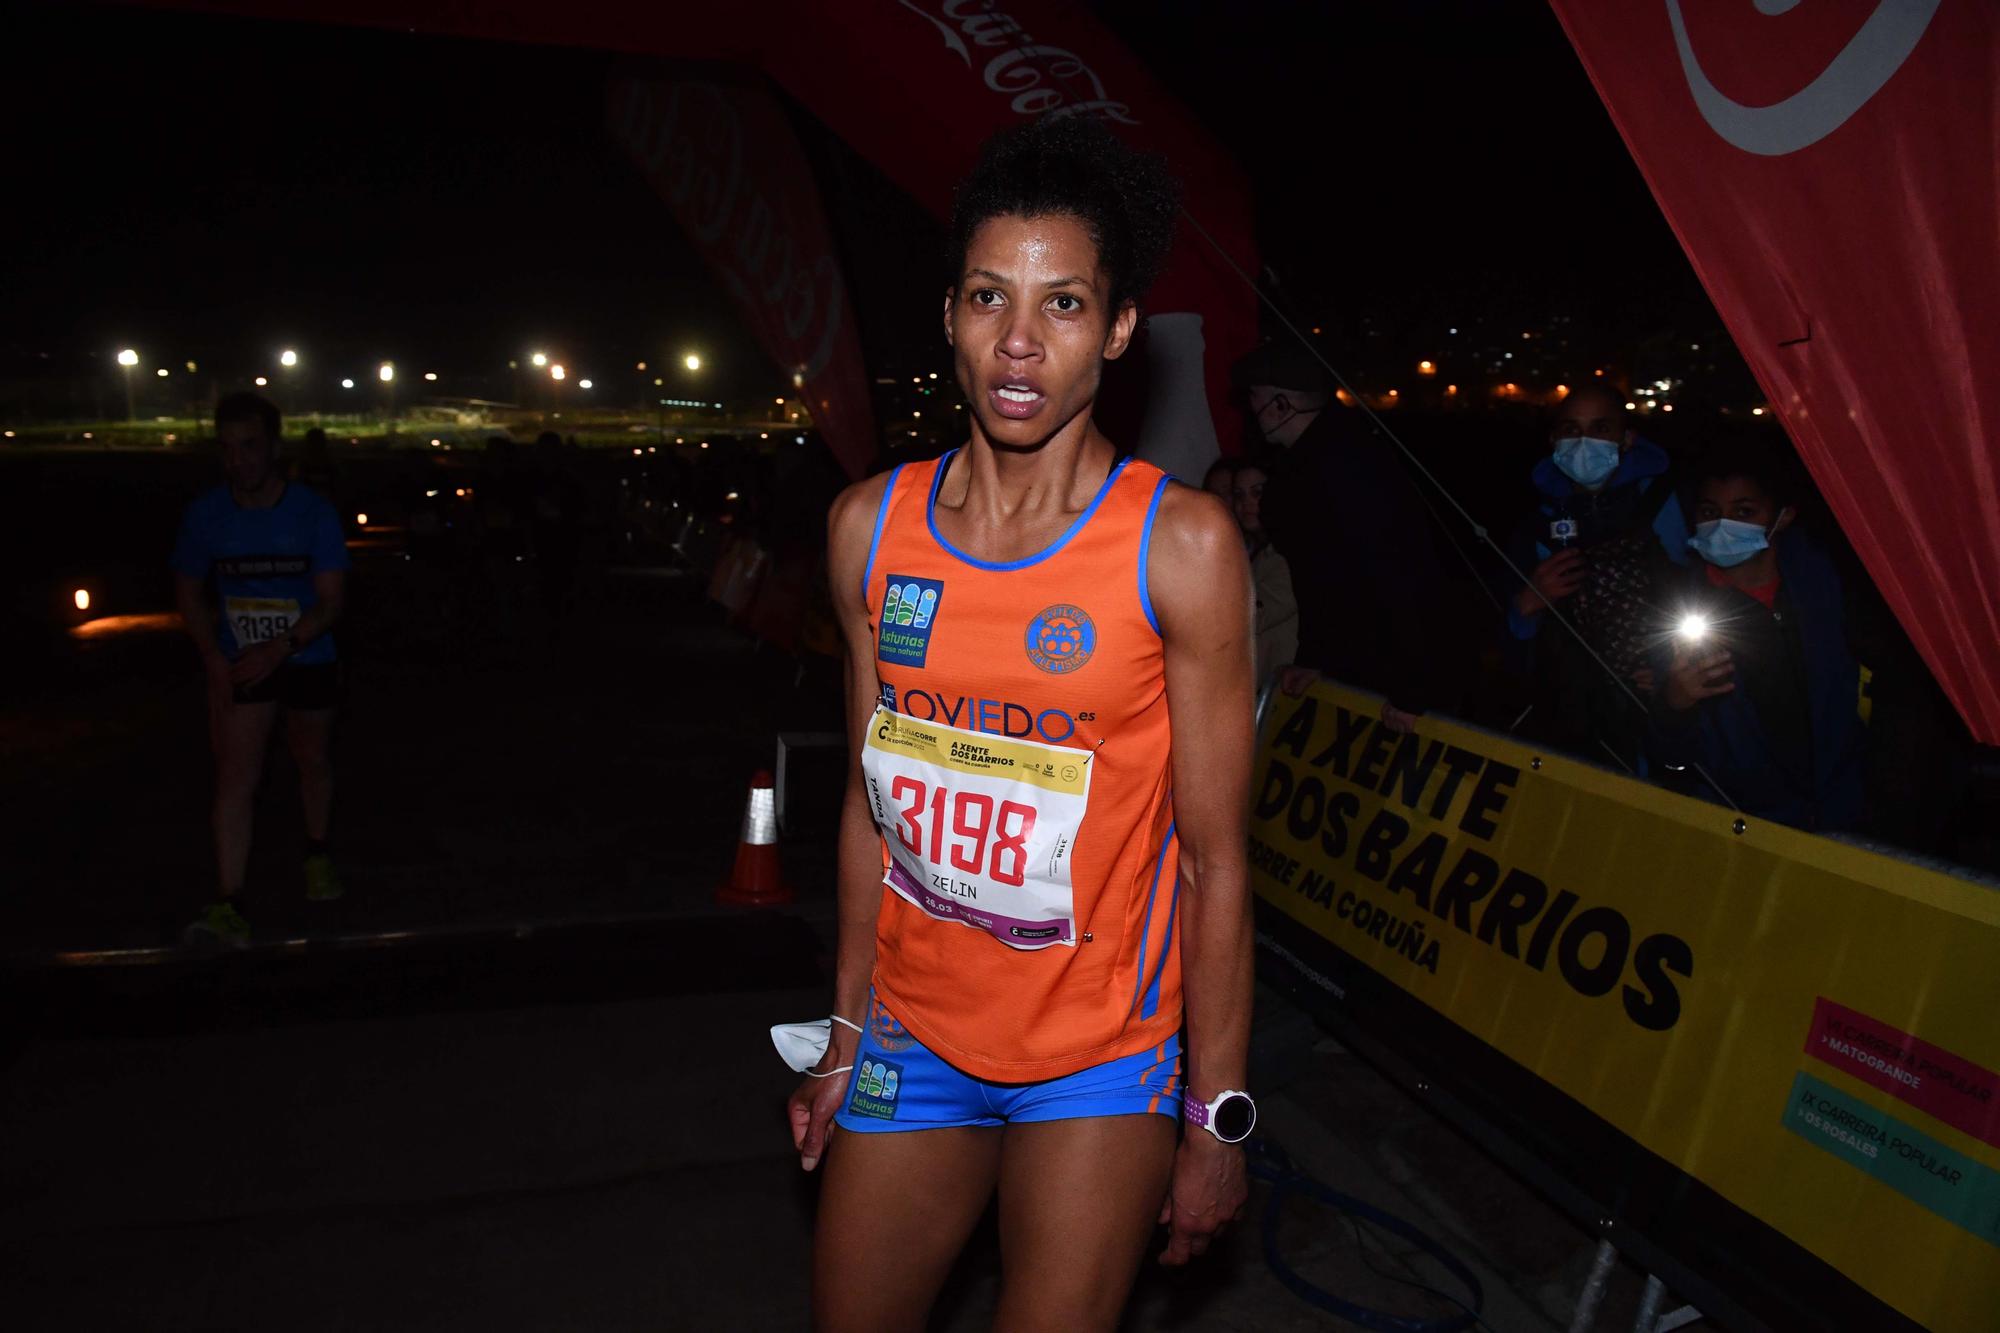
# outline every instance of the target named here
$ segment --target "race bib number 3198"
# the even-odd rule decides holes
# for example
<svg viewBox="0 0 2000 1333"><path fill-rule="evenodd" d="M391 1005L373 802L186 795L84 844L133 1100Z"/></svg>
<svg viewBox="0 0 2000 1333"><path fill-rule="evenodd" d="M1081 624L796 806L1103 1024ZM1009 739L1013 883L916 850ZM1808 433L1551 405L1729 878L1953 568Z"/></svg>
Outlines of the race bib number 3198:
<svg viewBox="0 0 2000 1333"><path fill-rule="evenodd" d="M956 921L988 932L1013 947L1031 949L1076 943L1071 855L1088 803L1091 756L1081 751L916 720L879 708L871 721L863 764L871 810L891 854L886 884L933 918Z"/></svg>

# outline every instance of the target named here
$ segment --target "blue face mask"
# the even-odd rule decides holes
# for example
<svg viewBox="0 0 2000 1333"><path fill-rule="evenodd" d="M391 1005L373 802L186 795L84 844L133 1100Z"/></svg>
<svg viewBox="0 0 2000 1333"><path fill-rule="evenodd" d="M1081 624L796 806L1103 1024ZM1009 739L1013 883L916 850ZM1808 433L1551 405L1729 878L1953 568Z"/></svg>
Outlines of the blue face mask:
<svg viewBox="0 0 2000 1333"><path fill-rule="evenodd" d="M1553 460L1557 468L1579 486L1592 489L1606 482L1617 470L1622 452L1619 442L1588 436L1575 436L1559 439L1554 447Z"/></svg>
<svg viewBox="0 0 2000 1333"><path fill-rule="evenodd" d="M1736 567L1769 546L1769 533L1760 525L1725 518L1699 523L1687 544L1706 562L1722 568Z"/></svg>

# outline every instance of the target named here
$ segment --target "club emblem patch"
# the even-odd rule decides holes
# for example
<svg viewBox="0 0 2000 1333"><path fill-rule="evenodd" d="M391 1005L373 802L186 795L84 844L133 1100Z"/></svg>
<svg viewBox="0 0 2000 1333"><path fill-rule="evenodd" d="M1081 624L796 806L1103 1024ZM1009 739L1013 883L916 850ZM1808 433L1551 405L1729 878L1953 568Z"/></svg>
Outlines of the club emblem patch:
<svg viewBox="0 0 2000 1333"><path fill-rule="evenodd" d="M1096 648L1095 626L1089 615L1079 607L1068 604L1056 604L1045 609L1031 619L1026 631L1025 645L1028 658L1035 667L1053 674L1067 674L1080 668L1089 661Z"/></svg>

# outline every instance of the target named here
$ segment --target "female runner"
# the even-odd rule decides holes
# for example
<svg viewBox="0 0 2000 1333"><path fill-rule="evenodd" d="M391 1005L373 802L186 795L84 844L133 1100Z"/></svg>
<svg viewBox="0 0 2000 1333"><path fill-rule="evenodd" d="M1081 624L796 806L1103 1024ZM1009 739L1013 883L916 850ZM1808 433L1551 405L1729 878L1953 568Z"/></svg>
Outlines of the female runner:
<svg viewBox="0 0 2000 1333"><path fill-rule="evenodd" d="M957 196L943 325L972 422L967 446L850 487L832 509L829 566L846 641L853 769L842 820L835 1023L828 1051L788 1108L805 1169L825 1160L814 1264L814 1321L822 1330L916 1330L997 1187L1002 1276L999 1330L1114 1328L1155 1224L1167 1224L1166 1264L1201 1254L1247 1198L1241 1147L1255 1110L1243 1089L1253 981L1245 828L1252 746L1251 591L1240 534L1223 504L1118 451L1091 420L1104 362L1127 350L1143 289L1161 267L1174 224L1175 192L1162 164L1128 151L1092 120L1068 118L1031 123L994 138Z"/></svg>

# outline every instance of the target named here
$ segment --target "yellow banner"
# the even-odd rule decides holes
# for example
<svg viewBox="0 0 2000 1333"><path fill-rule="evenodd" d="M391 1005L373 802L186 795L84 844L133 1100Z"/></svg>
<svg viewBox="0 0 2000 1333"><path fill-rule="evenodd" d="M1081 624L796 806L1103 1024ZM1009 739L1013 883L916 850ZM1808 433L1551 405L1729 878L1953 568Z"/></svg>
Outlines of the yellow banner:
<svg viewBox="0 0 2000 1333"><path fill-rule="evenodd" d="M1263 730L1251 829L1254 889L1267 902L1916 1320L1940 1331L2000 1329L2000 996L2000 892L1684 797L1447 721L1422 718L1415 736L1397 736L1379 723L1379 699L1324 683L1297 700L1275 694Z"/></svg>

